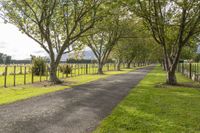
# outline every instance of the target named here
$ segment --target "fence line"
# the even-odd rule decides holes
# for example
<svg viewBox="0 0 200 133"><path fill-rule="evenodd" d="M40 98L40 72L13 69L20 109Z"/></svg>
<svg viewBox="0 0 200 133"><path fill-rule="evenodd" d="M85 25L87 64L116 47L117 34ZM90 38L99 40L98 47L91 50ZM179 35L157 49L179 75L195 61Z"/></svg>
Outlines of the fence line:
<svg viewBox="0 0 200 133"><path fill-rule="evenodd" d="M6 87L11 86L24 85L29 83L33 83L45 81L49 80L50 76L48 68L45 70L47 70L45 74L43 76L41 72L40 72L38 76L34 74L34 73L32 70L32 66L31 64L23 65L14 64L10 65L0 65L0 87ZM62 73L58 66L57 72L57 75L59 79L62 79L72 77L89 74L96 74L98 70L98 65L96 64L78 64L75 63L71 64L66 64L69 65L71 68L72 66L72 71L70 74L66 74ZM117 70L117 65L113 63L108 63L104 65L103 69L104 73L106 71L112 71ZM127 67L126 66L123 62L120 67L123 68ZM131 63L131 67L135 67L136 65L134 62L132 65ZM143 66L147 64L137 64L137 66Z"/></svg>
<svg viewBox="0 0 200 133"><path fill-rule="evenodd" d="M195 81L199 82L200 80L200 71L199 67L200 67L199 63L179 63L177 69L177 71L181 73L187 77L193 80L194 81Z"/></svg>

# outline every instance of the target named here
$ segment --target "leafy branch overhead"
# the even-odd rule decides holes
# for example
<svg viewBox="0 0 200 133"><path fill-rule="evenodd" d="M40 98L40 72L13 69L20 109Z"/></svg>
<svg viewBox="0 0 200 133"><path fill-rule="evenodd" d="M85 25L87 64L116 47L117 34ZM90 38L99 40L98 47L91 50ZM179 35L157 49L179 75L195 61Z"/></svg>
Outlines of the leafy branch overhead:
<svg viewBox="0 0 200 133"><path fill-rule="evenodd" d="M17 26L20 30L38 43L49 55L51 59L52 81L58 81L55 74L55 70L57 67L63 53L66 53L72 51L73 46L76 40L94 26L95 22L100 18L96 15L98 14L98 9L103 1L101 0L85 0L81 1L67 0L58 1L60 0L12 0L8 1L4 0L0 2L1 7L3 7L2 13L5 20Z"/></svg>

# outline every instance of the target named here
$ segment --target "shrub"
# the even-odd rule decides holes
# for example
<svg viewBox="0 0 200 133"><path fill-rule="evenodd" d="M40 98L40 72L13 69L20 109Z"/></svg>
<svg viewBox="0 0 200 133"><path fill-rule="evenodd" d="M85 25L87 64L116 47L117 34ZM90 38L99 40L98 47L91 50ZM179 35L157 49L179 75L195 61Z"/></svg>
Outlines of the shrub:
<svg viewBox="0 0 200 133"><path fill-rule="evenodd" d="M68 65L60 65L59 68L62 73L67 74L71 74L72 70L72 67Z"/></svg>
<svg viewBox="0 0 200 133"><path fill-rule="evenodd" d="M32 65L32 72L35 73L33 74L38 76L41 75L45 75L45 74L47 70L46 67L47 69L46 60L42 57L33 57L32 59L32 63L33 67Z"/></svg>

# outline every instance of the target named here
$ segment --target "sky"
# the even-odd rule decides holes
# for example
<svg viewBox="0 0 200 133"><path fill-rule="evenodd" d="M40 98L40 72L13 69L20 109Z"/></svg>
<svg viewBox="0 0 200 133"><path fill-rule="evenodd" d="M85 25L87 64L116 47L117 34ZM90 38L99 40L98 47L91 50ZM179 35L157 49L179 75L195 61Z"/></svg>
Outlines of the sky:
<svg viewBox="0 0 200 133"><path fill-rule="evenodd" d="M19 60L30 59L30 55L41 56L48 56L46 52L41 48L39 44L38 44L33 40L26 35L22 33L18 30L18 28L11 24L4 24L0 18L0 53L3 53L13 57L11 58L14 59ZM89 51L91 50L87 47L83 50L85 51ZM95 56L89 53L88 57L92 58L94 58L90 56ZM64 58L66 58L65 56Z"/></svg>
<svg viewBox="0 0 200 133"><path fill-rule="evenodd" d="M26 59L30 59L30 55L45 56L46 54L42 48L40 48L39 44L38 44L30 38L24 34L22 34L14 25L8 24L4 24L0 19L0 53L3 53L12 56L12 59L19 59L17 60Z"/></svg>

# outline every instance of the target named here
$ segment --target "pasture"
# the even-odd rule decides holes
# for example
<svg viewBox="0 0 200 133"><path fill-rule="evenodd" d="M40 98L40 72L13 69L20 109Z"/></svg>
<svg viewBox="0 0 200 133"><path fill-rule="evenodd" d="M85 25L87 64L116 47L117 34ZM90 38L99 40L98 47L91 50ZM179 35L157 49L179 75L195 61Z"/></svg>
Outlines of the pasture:
<svg viewBox="0 0 200 133"><path fill-rule="evenodd" d="M14 64L12 65L1 65L0 68L0 87L6 87L11 86L22 85L31 83L40 82L44 81L49 80L49 73L48 71L44 74L46 75L38 75L40 76L35 75L32 73L32 69L30 64L26 65L18 65ZM57 72L57 74L58 78L62 79L70 77L74 77L76 76L83 75L96 74L98 69L98 65L96 64L67 64L72 68L72 72L69 74L65 74L60 71L58 67ZM103 69L104 73L106 71L112 71L116 70L116 66L117 65L109 63L111 64L106 64ZM125 68L125 66L123 63L120 67Z"/></svg>

